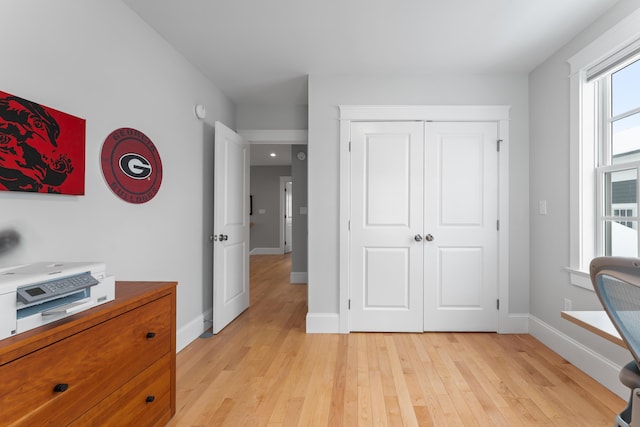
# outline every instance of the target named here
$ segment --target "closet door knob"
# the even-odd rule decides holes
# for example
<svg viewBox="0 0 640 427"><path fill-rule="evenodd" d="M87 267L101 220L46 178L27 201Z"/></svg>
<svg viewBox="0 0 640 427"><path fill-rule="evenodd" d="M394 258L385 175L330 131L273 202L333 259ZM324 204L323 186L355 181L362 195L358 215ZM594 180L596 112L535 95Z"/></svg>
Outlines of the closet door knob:
<svg viewBox="0 0 640 427"><path fill-rule="evenodd" d="M414 237L414 240L418 242L422 241L423 238L422 237L420 234L416 234Z"/></svg>
<svg viewBox="0 0 640 427"><path fill-rule="evenodd" d="M430 242L434 240L434 238L431 234L427 234L425 237L426 240Z"/></svg>

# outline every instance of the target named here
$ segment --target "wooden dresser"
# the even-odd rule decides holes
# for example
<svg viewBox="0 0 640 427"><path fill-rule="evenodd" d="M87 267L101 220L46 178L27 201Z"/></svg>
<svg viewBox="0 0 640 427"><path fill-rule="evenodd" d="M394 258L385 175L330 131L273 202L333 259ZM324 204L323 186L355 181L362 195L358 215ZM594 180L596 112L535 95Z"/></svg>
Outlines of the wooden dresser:
<svg viewBox="0 0 640 427"><path fill-rule="evenodd" d="M58 426L66 425L163 426L175 415L176 307L176 282L116 282L116 295L115 300L55 322L0 341L0 425L35 426L45 425Z"/></svg>

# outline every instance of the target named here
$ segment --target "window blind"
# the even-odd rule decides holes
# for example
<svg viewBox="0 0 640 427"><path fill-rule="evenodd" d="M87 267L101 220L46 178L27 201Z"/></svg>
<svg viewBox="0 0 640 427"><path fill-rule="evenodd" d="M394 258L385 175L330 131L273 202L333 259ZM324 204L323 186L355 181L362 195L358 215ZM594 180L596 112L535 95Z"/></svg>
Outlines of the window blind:
<svg viewBox="0 0 640 427"><path fill-rule="evenodd" d="M611 73L622 67L627 65L632 59L640 54L640 38L620 50L589 68L586 72L587 82L589 82Z"/></svg>

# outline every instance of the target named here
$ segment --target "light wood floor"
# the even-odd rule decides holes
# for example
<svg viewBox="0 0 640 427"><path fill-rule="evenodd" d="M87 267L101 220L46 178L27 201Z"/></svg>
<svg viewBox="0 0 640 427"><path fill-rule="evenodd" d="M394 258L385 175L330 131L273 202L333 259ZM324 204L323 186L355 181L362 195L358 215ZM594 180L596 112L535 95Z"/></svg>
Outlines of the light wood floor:
<svg viewBox="0 0 640 427"><path fill-rule="evenodd" d="M169 426L357 426L383 425L396 426L612 426L615 414L625 406L622 400L528 335L501 335L489 333L449 333L395 334L387 333L305 334L306 285L289 285L290 256L251 256L251 307L219 334L211 338L196 340L177 355L177 413Z"/></svg>

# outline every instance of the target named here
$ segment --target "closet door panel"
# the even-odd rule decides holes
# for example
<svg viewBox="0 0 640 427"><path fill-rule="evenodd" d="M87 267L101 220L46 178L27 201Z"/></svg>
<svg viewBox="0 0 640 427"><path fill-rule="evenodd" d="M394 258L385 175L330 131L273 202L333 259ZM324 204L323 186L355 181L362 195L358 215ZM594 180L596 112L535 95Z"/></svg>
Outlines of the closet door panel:
<svg viewBox="0 0 640 427"><path fill-rule="evenodd" d="M423 264L423 245L414 238L422 233L423 209L422 175L423 147L423 124L419 122L371 123L371 122L352 123L351 136L351 152L350 261L350 331L423 331L423 325Z"/></svg>
<svg viewBox="0 0 640 427"><path fill-rule="evenodd" d="M426 331L497 331L498 263L497 254L498 232L497 228L498 212L498 178L497 127L495 123L434 123L425 124L425 233L434 237L431 241L425 241L424 326Z"/></svg>

